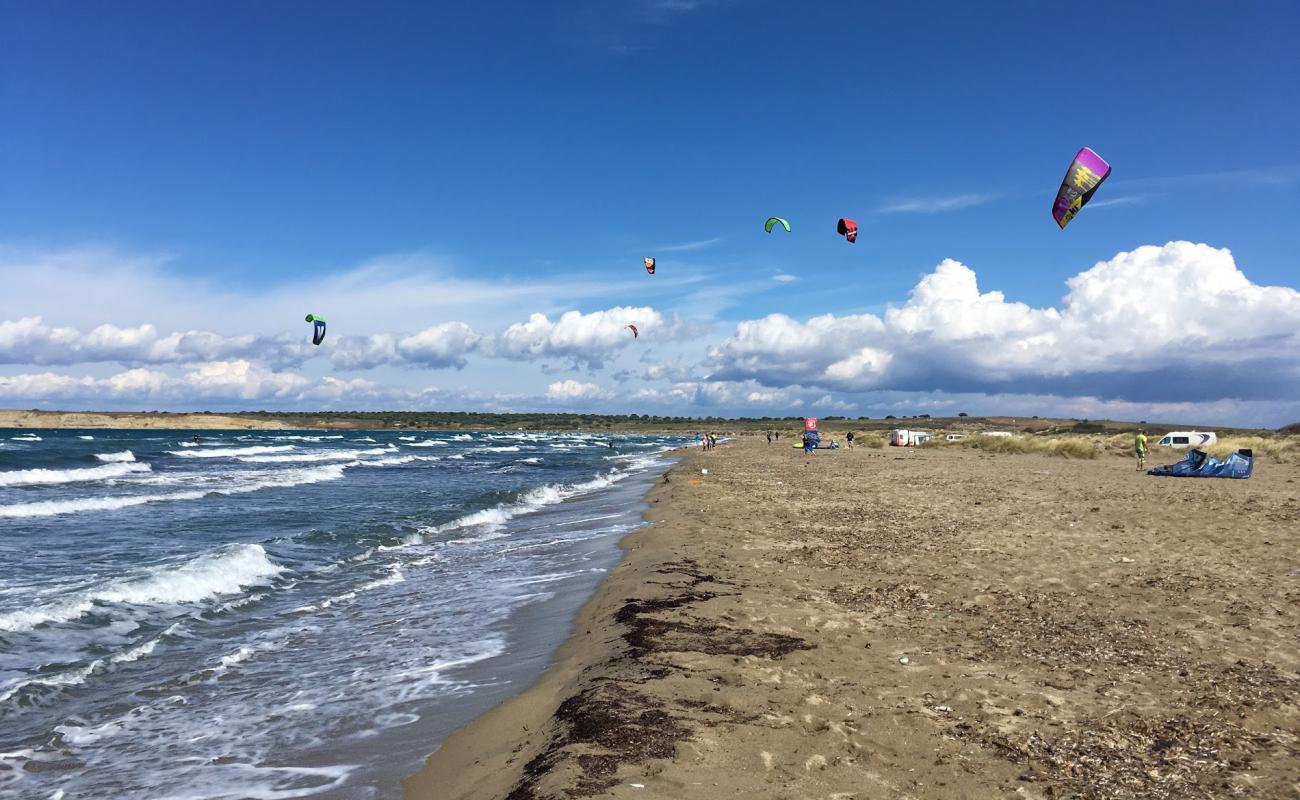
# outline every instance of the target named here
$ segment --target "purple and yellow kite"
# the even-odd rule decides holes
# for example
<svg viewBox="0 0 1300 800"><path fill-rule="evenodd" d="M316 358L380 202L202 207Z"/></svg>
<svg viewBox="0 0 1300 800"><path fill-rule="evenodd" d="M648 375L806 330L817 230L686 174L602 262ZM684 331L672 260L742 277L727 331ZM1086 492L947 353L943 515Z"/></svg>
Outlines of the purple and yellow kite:
<svg viewBox="0 0 1300 800"><path fill-rule="evenodd" d="M1091 149L1086 147L1078 152L1069 168L1057 194L1052 213L1060 228L1064 229L1082 207L1090 201L1093 195L1110 173L1111 169L1110 165Z"/></svg>

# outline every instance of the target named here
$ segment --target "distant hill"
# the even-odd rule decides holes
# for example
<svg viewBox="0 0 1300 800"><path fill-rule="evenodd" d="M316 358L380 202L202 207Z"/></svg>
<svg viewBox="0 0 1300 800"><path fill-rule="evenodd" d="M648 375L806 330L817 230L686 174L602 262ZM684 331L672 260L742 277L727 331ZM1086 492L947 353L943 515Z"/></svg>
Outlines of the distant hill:
<svg viewBox="0 0 1300 800"><path fill-rule="evenodd" d="M1278 429L1279 434L1280 433L1295 435L1300 435L1300 422L1296 422Z"/></svg>

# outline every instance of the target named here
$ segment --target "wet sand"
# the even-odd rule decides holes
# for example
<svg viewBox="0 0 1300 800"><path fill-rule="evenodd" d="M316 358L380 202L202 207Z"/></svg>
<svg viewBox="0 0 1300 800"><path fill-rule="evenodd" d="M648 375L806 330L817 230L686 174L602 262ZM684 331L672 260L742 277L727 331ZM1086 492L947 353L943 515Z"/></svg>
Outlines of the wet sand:
<svg viewBox="0 0 1300 800"><path fill-rule="evenodd" d="M626 557L580 613L574 634L539 683L448 738L406 789L414 799L621 797L654 798L1165 798L1300 797L1300 466L1259 460L1250 481L1155 478L1136 473L1130 460L986 454L974 449L860 449L804 454L752 438L686 457L649 493L651 525L625 539Z"/></svg>

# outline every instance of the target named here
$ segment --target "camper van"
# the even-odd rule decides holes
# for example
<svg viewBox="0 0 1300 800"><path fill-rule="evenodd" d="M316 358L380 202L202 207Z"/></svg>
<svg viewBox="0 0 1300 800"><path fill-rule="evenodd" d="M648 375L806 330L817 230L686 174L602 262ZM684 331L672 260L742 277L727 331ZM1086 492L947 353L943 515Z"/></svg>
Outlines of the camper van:
<svg viewBox="0 0 1300 800"><path fill-rule="evenodd" d="M918 446L932 439L934 435L927 432L904 429L895 429L890 432L890 437L889 441L891 446Z"/></svg>
<svg viewBox="0 0 1300 800"><path fill-rule="evenodd" d="M1215 432L1185 431L1169 432L1157 442L1158 445L1177 449L1198 448L1216 444L1217 436Z"/></svg>

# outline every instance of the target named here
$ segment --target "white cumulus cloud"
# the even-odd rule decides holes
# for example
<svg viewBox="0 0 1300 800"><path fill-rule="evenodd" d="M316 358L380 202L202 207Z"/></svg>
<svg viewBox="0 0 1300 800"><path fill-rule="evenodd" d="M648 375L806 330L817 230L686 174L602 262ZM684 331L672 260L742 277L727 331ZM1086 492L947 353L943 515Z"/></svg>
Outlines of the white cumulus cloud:
<svg viewBox="0 0 1300 800"><path fill-rule="evenodd" d="M883 315L819 316L802 322L780 314L738 324L734 333L711 351L708 362L714 380L755 380L767 386L811 385L850 391L885 389L1087 394L1152 402L1199 398L1275 398L1300 390L1300 292L1290 288L1253 285L1239 268L1228 250L1184 241L1123 252L1071 278L1060 307L1037 308L1007 299L1001 291L980 291L975 272L957 261L945 260L914 287L906 304L889 307Z"/></svg>
<svg viewBox="0 0 1300 800"><path fill-rule="evenodd" d="M641 336L656 336L672 329L659 312L650 307L616 307L587 313L569 310L553 321L545 314L532 314L527 322L513 324L496 338L490 349L492 355L513 360L568 359L577 364L586 364L596 369L613 353L632 344L635 340L627 325L635 325Z"/></svg>

